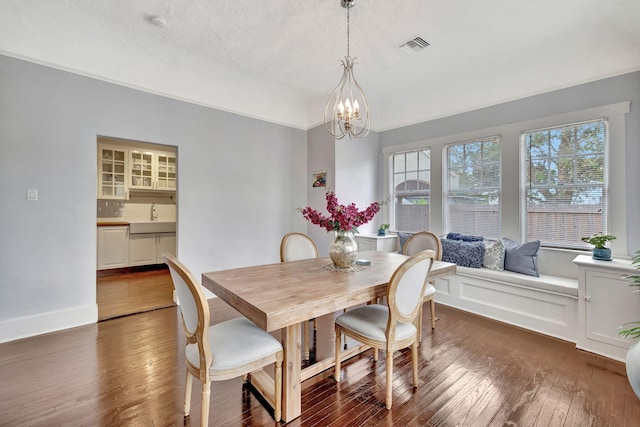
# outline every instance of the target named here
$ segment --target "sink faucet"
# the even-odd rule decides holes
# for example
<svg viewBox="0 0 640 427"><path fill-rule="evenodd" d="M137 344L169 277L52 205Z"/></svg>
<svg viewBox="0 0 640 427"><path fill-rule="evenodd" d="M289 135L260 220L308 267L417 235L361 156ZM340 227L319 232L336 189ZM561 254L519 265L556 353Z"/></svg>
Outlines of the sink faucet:
<svg viewBox="0 0 640 427"><path fill-rule="evenodd" d="M158 214L157 210L155 206L155 203L152 203L151 208L151 219L152 221L156 221L158 218Z"/></svg>

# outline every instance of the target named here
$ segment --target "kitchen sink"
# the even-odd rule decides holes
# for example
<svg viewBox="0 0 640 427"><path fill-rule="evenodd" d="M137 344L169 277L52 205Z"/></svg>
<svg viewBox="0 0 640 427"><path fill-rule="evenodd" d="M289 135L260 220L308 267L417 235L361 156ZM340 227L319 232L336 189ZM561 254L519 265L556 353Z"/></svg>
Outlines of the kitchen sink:
<svg viewBox="0 0 640 427"><path fill-rule="evenodd" d="M176 222L148 221L150 222L131 222L129 225L129 234L139 234L171 232L176 232Z"/></svg>

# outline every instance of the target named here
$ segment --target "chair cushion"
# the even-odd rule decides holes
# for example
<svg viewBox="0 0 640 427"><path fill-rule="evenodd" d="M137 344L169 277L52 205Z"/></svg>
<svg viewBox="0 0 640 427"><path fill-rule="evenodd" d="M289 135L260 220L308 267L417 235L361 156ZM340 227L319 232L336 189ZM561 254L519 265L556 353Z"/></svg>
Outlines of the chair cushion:
<svg viewBox="0 0 640 427"><path fill-rule="evenodd" d="M387 342L385 334L388 320L389 310L387 306L373 304L352 309L341 315L336 318L335 322L342 327L355 332L369 339L380 342ZM415 334L417 330L413 324L398 322L396 328L396 339L400 340L408 338Z"/></svg>
<svg viewBox="0 0 640 427"><path fill-rule="evenodd" d="M427 284L424 291L423 298L426 297L433 295L437 292L436 291L435 287L431 284Z"/></svg>
<svg viewBox="0 0 640 427"><path fill-rule="evenodd" d="M213 362L210 368L211 372L227 370L261 359L282 350L282 346L280 342L268 333L258 327L247 318L238 318L208 327L209 337L212 353ZM191 364L199 365L199 356L197 344L191 344L186 347L185 356Z"/></svg>

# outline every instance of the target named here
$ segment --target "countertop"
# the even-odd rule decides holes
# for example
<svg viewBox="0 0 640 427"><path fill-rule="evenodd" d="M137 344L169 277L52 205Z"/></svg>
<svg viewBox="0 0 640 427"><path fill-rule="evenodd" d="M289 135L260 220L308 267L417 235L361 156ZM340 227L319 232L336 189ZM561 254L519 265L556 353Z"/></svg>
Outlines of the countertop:
<svg viewBox="0 0 640 427"><path fill-rule="evenodd" d="M98 221L97 224L97 226L129 226L129 222L123 221Z"/></svg>

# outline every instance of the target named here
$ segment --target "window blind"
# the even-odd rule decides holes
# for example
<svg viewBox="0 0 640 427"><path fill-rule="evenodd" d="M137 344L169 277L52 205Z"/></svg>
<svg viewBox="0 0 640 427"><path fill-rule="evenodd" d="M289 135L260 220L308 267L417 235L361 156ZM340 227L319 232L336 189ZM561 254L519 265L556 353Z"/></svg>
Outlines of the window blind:
<svg viewBox="0 0 640 427"><path fill-rule="evenodd" d="M572 248L584 248L589 246L580 241L582 237L607 232L607 162L608 126L606 118L592 121L569 124L556 127L527 131L522 134L523 150L524 155L522 171L524 214L523 221L526 240L541 240L543 245Z"/></svg>
<svg viewBox="0 0 640 427"><path fill-rule="evenodd" d="M445 221L445 231L450 232L458 232L466 234L479 235L488 238L500 238L500 214L501 208L500 191L501 175L500 152L500 138L496 136L478 140L456 143L446 147L446 165L445 196L446 200Z"/></svg>
<svg viewBox="0 0 640 427"><path fill-rule="evenodd" d="M391 223L392 230L414 232L429 229L430 213L430 196L431 182L430 171L431 167L430 150L427 148L413 151L395 153L391 156L392 170L392 187L393 191L391 203L392 218Z"/></svg>

